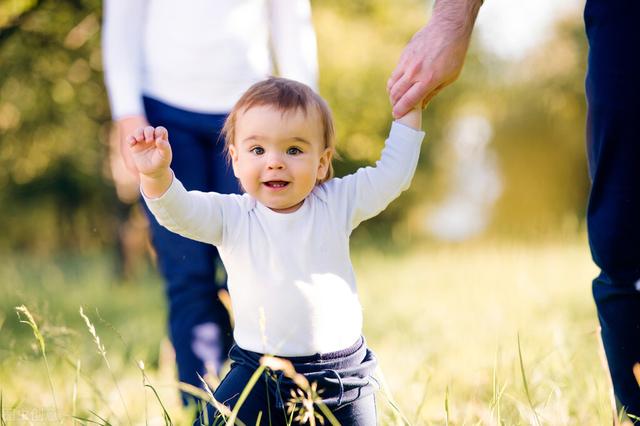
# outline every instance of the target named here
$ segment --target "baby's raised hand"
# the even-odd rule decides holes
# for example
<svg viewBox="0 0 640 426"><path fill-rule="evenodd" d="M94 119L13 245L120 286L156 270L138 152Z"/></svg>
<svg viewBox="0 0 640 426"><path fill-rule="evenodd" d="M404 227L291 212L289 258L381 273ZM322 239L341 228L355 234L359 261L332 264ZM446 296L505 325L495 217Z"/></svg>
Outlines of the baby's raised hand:
<svg viewBox="0 0 640 426"><path fill-rule="evenodd" d="M127 138L127 142L137 169L141 174L152 178L157 176L166 175L170 165L172 157L172 153L168 138L168 132L163 126L155 127L148 126L143 128L138 128L134 133Z"/></svg>

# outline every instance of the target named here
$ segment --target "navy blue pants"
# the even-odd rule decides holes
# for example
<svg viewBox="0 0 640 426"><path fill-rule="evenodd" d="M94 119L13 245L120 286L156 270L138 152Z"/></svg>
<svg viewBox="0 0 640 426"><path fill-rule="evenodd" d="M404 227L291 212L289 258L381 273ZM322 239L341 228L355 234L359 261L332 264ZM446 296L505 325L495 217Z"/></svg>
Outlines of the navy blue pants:
<svg viewBox="0 0 640 426"><path fill-rule="evenodd" d="M168 301L169 334L175 350L179 380L200 387L201 383L196 374L205 375L205 363L217 370L226 359L228 351L232 343L231 326L228 313L218 297L218 290L225 285L224 272L216 247L181 237L160 226L144 205L150 222L153 245L156 251L160 270L166 282L166 294ZM228 193L238 192L237 182L223 155L223 142L218 140L226 115L201 114L182 110L149 98L144 98L146 116L152 126L162 125L168 129L173 155L171 168L187 189ZM183 394L183 401L187 403L187 395Z"/></svg>
<svg viewBox="0 0 640 426"><path fill-rule="evenodd" d="M365 342L362 338L351 347L341 351L302 357L284 358L291 361L296 372L305 376L310 383L316 382L322 402L329 408L341 425L352 425L371 426L376 425L375 393L378 389L378 383L373 377L377 362L375 356L367 347ZM260 425L284 425L291 416L287 411L287 405L291 398L291 391L299 388L280 371L266 370L252 389L239 411L239 419L248 425L255 425L260 415ZM233 409L242 391L257 368L263 354L247 351L235 345L231 349L230 356L233 362L230 371L213 394L216 400ZM217 412L209 406L208 418L210 424L215 423ZM293 420L300 412L294 410ZM321 414L317 404L314 409ZM324 425L330 424L325 418ZM203 418L196 420L197 425Z"/></svg>
<svg viewBox="0 0 640 426"><path fill-rule="evenodd" d="M587 129L587 147L592 185L587 214L589 241L593 258L602 272L593 282L593 293L602 330L602 337L616 395L621 404L632 414L640 417L640 388L632 372L633 365L640 360L640 135L637 121L640 116L640 16L640 0L588 0L584 14L586 30L590 46L586 84L588 106Z"/></svg>

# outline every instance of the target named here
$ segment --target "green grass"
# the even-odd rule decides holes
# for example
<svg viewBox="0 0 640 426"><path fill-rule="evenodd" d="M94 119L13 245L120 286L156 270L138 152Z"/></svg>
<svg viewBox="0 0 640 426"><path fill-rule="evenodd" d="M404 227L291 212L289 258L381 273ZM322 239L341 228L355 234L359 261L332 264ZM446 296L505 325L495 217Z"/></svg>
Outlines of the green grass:
<svg viewBox="0 0 640 426"><path fill-rule="evenodd" d="M595 274L584 238L561 242L518 244L488 242L449 246L433 245L396 253L361 249L352 254L364 308L366 340L377 355L387 388L377 396L381 425L405 423L432 425L537 425L612 424L607 378L600 359L595 309L590 296L590 280ZM167 416L176 424L184 423L188 414L180 409L171 351L167 347L165 335L165 305L161 282L154 272L143 273L135 284L120 283L114 277L109 256L89 255L81 258L37 259L4 256L0 268L0 389L3 423L16 413L59 412L70 425L72 415L102 424L134 424L165 424ZM43 361L43 351L30 325L21 323L14 307L26 305L45 342L48 368ZM102 355L79 310L82 306L106 352ZM137 361L144 361L143 377Z"/></svg>

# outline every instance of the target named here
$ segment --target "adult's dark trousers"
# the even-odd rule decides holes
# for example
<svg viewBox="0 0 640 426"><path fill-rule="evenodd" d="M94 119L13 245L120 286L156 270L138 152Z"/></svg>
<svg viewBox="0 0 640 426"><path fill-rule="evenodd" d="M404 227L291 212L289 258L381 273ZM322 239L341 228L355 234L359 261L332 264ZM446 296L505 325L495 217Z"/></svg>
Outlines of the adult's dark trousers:
<svg viewBox="0 0 640 426"><path fill-rule="evenodd" d="M640 387L633 373L633 366L640 361L640 125L640 0L588 0L584 14L589 50L586 90L588 103L587 130L587 148L592 185L587 214L589 241L593 259L602 271L593 282L593 295L596 303L604 346L616 396L629 413L640 416Z"/></svg>
<svg viewBox="0 0 640 426"><path fill-rule="evenodd" d="M318 396L342 426L375 426L377 422L376 418L375 393L379 388L378 383L373 376L378 362L373 354L367 347L363 337L352 346L340 351L301 357L282 358L291 362L296 372L305 376L309 383L316 383ZM298 386L281 371L272 371L267 369L262 374L239 409L238 418L248 425L262 425L309 424L309 421L297 421L298 415L303 420L305 410L300 411L302 404L298 400L292 415L287 409L293 403L292 392L297 392ZM214 393L216 400L232 409L237 405L240 395L254 373L259 367L263 354L245 350L234 344L230 353L232 361L231 369ZM208 416L204 419L204 411L194 424L220 424L220 414L208 404ZM316 403L314 410L324 418L321 410ZM325 417L324 424L328 426L329 422Z"/></svg>
<svg viewBox="0 0 640 426"><path fill-rule="evenodd" d="M218 296L219 289L225 285L225 275L217 250L214 246L184 238L162 227L144 205L150 224L153 245L157 254L158 266L165 280L165 287L168 304L169 335L175 350L179 380L197 387L203 386L197 375L205 376L207 366L216 371L226 359L233 340L229 315ZM226 162L223 151L223 142L218 140L226 115L222 114L205 114L182 110L145 96L144 103L146 115L150 125L167 127L173 154L171 169L188 190L215 191L221 193L233 193L238 191L237 182ZM187 393L182 393L183 402L188 403L190 399Z"/></svg>

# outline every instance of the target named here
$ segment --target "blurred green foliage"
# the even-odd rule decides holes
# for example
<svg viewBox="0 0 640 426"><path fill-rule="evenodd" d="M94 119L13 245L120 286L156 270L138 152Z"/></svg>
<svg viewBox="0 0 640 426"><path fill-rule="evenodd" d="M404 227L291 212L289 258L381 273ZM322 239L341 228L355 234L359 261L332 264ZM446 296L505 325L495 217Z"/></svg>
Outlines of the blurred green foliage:
<svg viewBox="0 0 640 426"><path fill-rule="evenodd" d="M0 247L40 252L114 246L120 209L110 177L107 156L110 115L102 78L100 43L101 2L94 0L41 0L0 2L0 226L3 236ZM419 238L415 217L421 217L448 191L450 148L443 137L449 125L460 115L470 111L483 114L493 125L492 149L496 150L504 191L496 206L490 230L493 234L532 235L581 226L588 185L583 145L585 105L583 87L586 46L579 18L559 23L551 39L518 64L504 62L472 43L464 70L458 81L438 96L425 111L424 128L429 132L413 187L377 219L358 232L364 238L397 236L403 243ZM384 86L403 48L414 32L428 19L429 9L423 1L413 0L384 1L380 0L312 1L318 37L321 69L321 92L335 112L339 151L344 159L335 165L339 176L377 159L392 118Z"/></svg>
<svg viewBox="0 0 640 426"><path fill-rule="evenodd" d="M0 177L0 226L3 230L3 244L15 248L45 251L61 246L83 248L97 244L111 243L113 238L115 197L109 180L105 174L105 139L109 118L109 110L102 81L100 45L100 1L70 1L60 2L44 1L10 2L2 9L0 40Z"/></svg>

